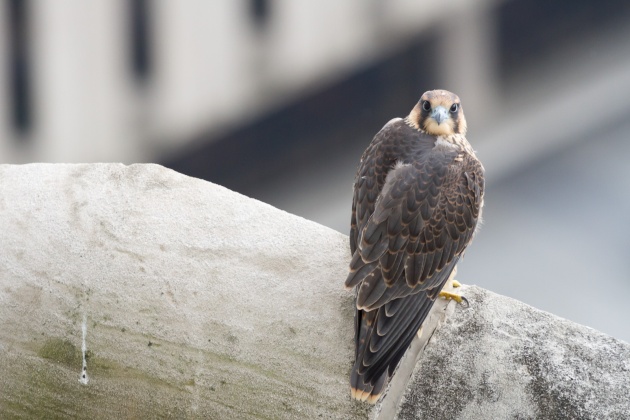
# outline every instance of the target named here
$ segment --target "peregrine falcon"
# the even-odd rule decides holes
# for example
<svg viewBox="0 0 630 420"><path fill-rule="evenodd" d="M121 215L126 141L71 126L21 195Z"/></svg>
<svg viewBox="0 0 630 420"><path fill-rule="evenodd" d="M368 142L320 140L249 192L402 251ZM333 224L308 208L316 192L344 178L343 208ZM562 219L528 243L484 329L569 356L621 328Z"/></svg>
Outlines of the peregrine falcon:
<svg viewBox="0 0 630 420"><path fill-rule="evenodd" d="M352 397L358 400L376 402L429 312L437 296L456 298L460 296L441 291L467 246L471 241L481 218L484 190L484 169L465 137L467 126L459 97L444 89L425 92L406 118L396 118L388 122L376 135L361 157L354 185L350 239L352 258L345 286L349 289L356 288L355 335L355 361L350 377Z"/></svg>

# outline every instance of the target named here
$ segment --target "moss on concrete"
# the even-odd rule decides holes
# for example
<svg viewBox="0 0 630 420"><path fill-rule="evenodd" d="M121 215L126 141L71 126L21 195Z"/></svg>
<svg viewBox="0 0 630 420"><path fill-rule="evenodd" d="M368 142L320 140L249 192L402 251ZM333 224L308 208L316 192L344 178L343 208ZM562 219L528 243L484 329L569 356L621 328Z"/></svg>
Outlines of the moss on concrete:
<svg viewBox="0 0 630 420"><path fill-rule="evenodd" d="M82 360L81 351L73 344L69 340L60 338L51 338L46 340L39 350L38 355L43 358L71 367L81 366Z"/></svg>

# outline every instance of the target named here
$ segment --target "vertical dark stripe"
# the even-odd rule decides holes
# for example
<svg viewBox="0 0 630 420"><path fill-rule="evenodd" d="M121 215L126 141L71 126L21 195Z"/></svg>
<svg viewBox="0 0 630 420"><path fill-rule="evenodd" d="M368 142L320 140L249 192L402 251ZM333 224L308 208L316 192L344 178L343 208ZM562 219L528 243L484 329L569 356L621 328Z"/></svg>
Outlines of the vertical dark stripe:
<svg viewBox="0 0 630 420"><path fill-rule="evenodd" d="M250 0L250 11L252 20L254 24L258 30L264 30L267 24L269 16L270 9L269 0Z"/></svg>
<svg viewBox="0 0 630 420"><path fill-rule="evenodd" d="M151 0L129 0L130 14L130 55L131 69L134 77L138 82L142 83L150 79L152 68L151 21Z"/></svg>
<svg viewBox="0 0 630 420"><path fill-rule="evenodd" d="M31 71L29 35L29 18L28 13L30 4L30 0L8 0L7 5L9 28L9 50L8 54L9 90L9 96L11 103L11 123L17 132L26 134L30 129L32 125L31 92Z"/></svg>

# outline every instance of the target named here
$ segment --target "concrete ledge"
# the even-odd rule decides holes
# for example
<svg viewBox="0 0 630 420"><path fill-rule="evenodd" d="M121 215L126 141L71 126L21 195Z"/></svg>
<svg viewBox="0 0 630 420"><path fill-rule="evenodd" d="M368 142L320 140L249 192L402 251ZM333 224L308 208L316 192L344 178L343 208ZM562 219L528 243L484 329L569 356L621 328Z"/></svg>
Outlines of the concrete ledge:
<svg viewBox="0 0 630 420"><path fill-rule="evenodd" d="M579 325L509 298L473 286L462 288L471 305L466 311L460 308L450 311L442 327L436 331L419 359L397 412L396 419L620 419L630 419L630 345L587 327Z"/></svg>
<svg viewBox="0 0 630 420"><path fill-rule="evenodd" d="M202 418L358 418L366 409L349 401L347 379L352 357L352 299L341 284L347 264L347 237L334 231L204 181L184 176L156 165L38 165L0 166L0 326L0 407L4 414L43 418L53 413L64 417L111 418L197 417ZM82 327L85 319L88 384L79 383L82 366Z"/></svg>
<svg viewBox="0 0 630 420"><path fill-rule="evenodd" d="M349 399L348 376L353 354L353 297L342 288L349 258L347 236L212 184L153 165L32 165L0 167L0 417L155 418L393 418L559 418L556 412L579 418L626 418L630 412L630 345L478 288L465 289L473 308L464 310L454 304L439 300L420 339L413 344L383 401L373 409Z"/></svg>

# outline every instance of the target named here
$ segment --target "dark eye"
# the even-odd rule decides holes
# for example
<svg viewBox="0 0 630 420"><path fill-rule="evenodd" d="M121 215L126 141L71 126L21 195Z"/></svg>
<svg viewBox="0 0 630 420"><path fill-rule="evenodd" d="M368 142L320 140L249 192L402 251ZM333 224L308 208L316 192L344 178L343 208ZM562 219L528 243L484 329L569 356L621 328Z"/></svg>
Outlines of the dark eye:
<svg viewBox="0 0 630 420"><path fill-rule="evenodd" d="M422 101L422 109L425 111L429 111L431 110L431 106L430 102L425 100L426 101Z"/></svg>
<svg viewBox="0 0 630 420"><path fill-rule="evenodd" d="M459 107L460 106L456 103L454 103L450 108L450 112L452 113L456 113L458 111Z"/></svg>

